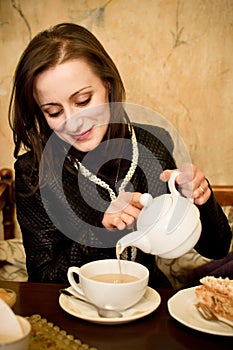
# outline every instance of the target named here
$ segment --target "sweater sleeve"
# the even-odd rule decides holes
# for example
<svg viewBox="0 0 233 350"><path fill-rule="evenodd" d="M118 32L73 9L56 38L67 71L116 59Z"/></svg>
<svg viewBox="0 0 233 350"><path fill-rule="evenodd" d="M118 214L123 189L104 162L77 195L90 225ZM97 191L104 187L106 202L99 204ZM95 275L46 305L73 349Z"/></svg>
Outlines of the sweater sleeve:
<svg viewBox="0 0 233 350"><path fill-rule="evenodd" d="M228 254L232 237L231 229L226 216L223 211L220 205L217 202L211 189L211 196L207 202L203 205L197 206L199 210L202 229L201 235L195 247L196 250L202 255L211 259L219 259L224 257ZM163 169L173 169L177 167L172 156L173 152L173 146L172 141L168 133L163 130L163 129L150 126L145 126L141 132L142 137L141 138L149 149L156 151L156 154L159 159ZM157 195L162 194L161 192L157 191ZM155 136L155 138L150 136L151 134ZM145 130L150 131L146 134ZM158 148L158 139L160 143Z"/></svg>
<svg viewBox="0 0 233 350"><path fill-rule="evenodd" d="M221 207L217 202L211 188L211 196L209 199L204 205L198 206L200 213L200 217L202 225L202 233L200 238L195 248L200 254L208 258L213 259L219 259L224 257L228 254L232 238L232 232L227 218Z"/></svg>

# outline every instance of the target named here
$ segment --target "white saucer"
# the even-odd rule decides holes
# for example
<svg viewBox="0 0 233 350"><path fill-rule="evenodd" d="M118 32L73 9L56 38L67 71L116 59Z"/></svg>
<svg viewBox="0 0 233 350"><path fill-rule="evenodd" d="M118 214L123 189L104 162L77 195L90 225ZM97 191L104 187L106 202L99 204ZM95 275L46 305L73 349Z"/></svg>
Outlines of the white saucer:
<svg viewBox="0 0 233 350"><path fill-rule="evenodd" d="M178 321L183 324L193 329L206 333L224 336L233 336L233 329L229 326L225 325L220 322L213 321L209 321L202 318L202 317L197 310L195 306L197 299L195 295L195 286L190 288L184 289L179 291L168 300L168 309L171 316Z"/></svg>
<svg viewBox="0 0 233 350"><path fill-rule="evenodd" d="M71 315L90 322L101 324L106 324L111 325L131 322L132 321L143 317L151 313L158 308L161 302L161 298L158 292L148 286L146 292L141 300L137 304L130 308L122 312L123 317L111 318L103 318L99 316L94 306L89 305L84 302L75 299L69 296L62 294L59 297L59 303L62 309ZM68 289L71 290L72 286Z"/></svg>

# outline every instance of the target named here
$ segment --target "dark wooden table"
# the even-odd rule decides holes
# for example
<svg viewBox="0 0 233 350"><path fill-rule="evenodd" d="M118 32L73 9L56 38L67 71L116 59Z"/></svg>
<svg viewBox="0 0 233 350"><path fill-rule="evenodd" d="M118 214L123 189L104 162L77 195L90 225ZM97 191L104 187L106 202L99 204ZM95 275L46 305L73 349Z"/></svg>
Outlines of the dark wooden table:
<svg viewBox="0 0 233 350"><path fill-rule="evenodd" d="M169 315L167 307L167 300L176 292L169 289L157 289L162 299L160 307L149 315L141 319L126 324L112 325L100 325L87 322L74 317L63 311L58 302L60 288L65 286L60 284L55 284L19 282L6 282L0 281L0 287L10 288L16 291L17 295L17 301L13 309L15 313L24 316L29 316L33 314L38 314L57 325L83 342L88 344L101 350L140 350L168 349L171 350L192 350L205 349L218 350L233 349L233 337L227 337L208 334L196 331L185 326L176 321Z"/></svg>

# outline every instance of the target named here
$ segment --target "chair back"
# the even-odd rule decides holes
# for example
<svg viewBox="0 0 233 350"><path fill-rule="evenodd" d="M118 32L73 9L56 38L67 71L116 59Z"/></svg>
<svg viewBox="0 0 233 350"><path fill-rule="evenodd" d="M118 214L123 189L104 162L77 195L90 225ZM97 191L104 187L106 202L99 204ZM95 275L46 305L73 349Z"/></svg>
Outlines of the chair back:
<svg viewBox="0 0 233 350"><path fill-rule="evenodd" d="M15 200L14 195L14 188L13 171L10 169L6 168L2 168L1 170L0 168L0 211L2 211L2 218L3 228L4 240L14 238L14 229L15 225L14 220Z"/></svg>

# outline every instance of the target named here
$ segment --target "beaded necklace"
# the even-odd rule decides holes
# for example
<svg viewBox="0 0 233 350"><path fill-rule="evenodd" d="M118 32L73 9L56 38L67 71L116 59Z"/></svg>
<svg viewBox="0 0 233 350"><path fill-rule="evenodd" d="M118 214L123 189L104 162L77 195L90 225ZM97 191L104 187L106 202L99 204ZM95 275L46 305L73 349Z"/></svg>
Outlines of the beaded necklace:
<svg viewBox="0 0 233 350"><path fill-rule="evenodd" d="M80 162L76 159L74 165L76 169L80 171L82 175L92 182L107 190L109 193L111 201L115 200L118 196L116 194L108 184L95 175L90 171ZM132 134L131 138L132 144L132 160L131 165L124 179L121 184L119 189L119 193L123 191L131 179L136 169L138 162L138 150L137 141L134 129L132 128ZM135 247L131 247L131 260L135 262L137 250ZM122 259L126 259L128 258L128 254L127 247L122 254Z"/></svg>

